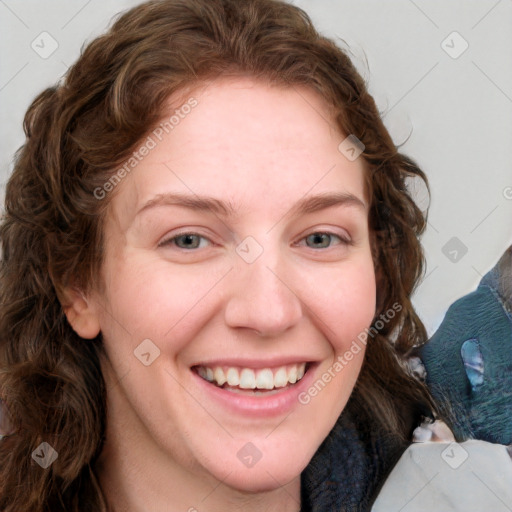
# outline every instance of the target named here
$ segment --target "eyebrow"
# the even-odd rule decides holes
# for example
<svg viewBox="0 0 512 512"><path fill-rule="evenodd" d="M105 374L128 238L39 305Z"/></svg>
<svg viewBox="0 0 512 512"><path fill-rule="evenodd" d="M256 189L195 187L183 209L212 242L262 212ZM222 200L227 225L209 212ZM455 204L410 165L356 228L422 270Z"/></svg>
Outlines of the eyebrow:
<svg viewBox="0 0 512 512"><path fill-rule="evenodd" d="M225 202L213 197L183 194L177 193L167 193L165 194L159 194L145 203L137 212L136 216L152 208L163 206L179 206L200 211L210 212L220 216L229 217L236 217L237 211L232 202ZM297 215L314 213L333 206L348 206L360 208L366 210L367 207L364 201L351 193L343 192L338 192L334 193L327 193L309 196L300 199L288 212L288 214Z"/></svg>

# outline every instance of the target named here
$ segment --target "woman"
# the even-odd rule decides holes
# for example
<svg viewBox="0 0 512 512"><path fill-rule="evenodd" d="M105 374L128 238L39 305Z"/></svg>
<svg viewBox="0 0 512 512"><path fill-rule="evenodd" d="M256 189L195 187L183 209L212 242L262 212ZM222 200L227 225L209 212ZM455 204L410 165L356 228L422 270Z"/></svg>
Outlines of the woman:
<svg viewBox="0 0 512 512"><path fill-rule="evenodd" d="M6 214L0 229L3 253L1 280L1 367L0 393L14 430L0 442L0 509L5 511L166 510L369 510L390 470L410 443L412 432L434 408L426 388L404 369L403 357L425 341L425 331L409 299L422 271L423 256L418 239L426 220L405 189L405 177L425 178L419 167L397 151L362 80L343 51L317 33L302 10L274 0L195 0L191 2L171 0L145 3L121 16L109 32L88 46L63 83L38 95L24 119L27 139L19 153L6 193Z"/></svg>

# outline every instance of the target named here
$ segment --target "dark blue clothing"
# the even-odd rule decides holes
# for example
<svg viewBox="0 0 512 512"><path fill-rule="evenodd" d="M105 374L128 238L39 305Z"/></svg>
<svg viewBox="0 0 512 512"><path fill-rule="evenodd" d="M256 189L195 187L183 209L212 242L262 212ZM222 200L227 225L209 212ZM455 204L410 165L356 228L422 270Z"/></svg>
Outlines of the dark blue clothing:
<svg viewBox="0 0 512 512"><path fill-rule="evenodd" d="M408 445L392 437L365 430L361 425L357 425L351 420L349 412L345 410L334 427L302 474L302 505L301 512L369 512L386 478Z"/></svg>

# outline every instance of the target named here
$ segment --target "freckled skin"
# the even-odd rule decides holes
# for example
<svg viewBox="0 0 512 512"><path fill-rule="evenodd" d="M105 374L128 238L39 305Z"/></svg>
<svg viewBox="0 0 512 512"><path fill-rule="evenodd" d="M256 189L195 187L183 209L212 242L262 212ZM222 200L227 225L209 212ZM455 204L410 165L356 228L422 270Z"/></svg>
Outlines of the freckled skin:
<svg viewBox="0 0 512 512"><path fill-rule="evenodd" d="M277 88L246 78L220 80L192 93L199 104L154 148L118 186L106 224L105 294L93 293L87 299L103 334L108 361L102 362L108 390L108 431L100 475L110 500L131 510L181 510L194 506L199 510L220 510L228 503L245 503L247 511L270 505L286 510L298 510L300 474L334 424L349 398L363 362L363 350L307 405L297 404L284 415L254 419L230 412L203 394L190 367L199 361L230 356L262 358L296 356L300 360L317 362L314 381L327 371L371 321L375 311L375 282L366 209L343 206L299 216L286 215L292 206L306 195L337 191L352 194L365 202L364 169L361 157L351 163L336 149L346 135L335 132L326 103L312 91ZM231 219L174 206L155 207L135 216L145 201L165 192L207 195L232 203L238 214ZM132 353L144 339L151 339L161 352L151 365L145 366ZM181 249L175 244L158 245L185 231L205 236L197 249ZM235 250L245 237L252 237L263 251L250 265ZM351 244L342 243L335 235L326 249L307 245L305 237L319 231L350 238ZM258 448L262 459L248 469L236 455L248 441Z"/></svg>

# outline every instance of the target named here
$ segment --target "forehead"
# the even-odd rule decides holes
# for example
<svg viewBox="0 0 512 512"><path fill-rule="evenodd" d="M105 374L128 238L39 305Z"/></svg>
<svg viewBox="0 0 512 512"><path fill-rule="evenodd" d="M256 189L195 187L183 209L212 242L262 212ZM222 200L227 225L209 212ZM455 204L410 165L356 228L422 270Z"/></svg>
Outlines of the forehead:
<svg viewBox="0 0 512 512"><path fill-rule="evenodd" d="M352 193L364 199L365 195L363 158L349 161L337 148L345 136L336 129L331 108L316 92L308 88L274 86L249 78L226 78L202 86L190 92L188 96L181 94L178 103L174 97L168 101L169 110L162 114L162 120L142 143L152 147L123 180L111 206L119 218L128 219L143 203L159 193L174 192L222 197L239 209L248 205L265 207L286 208L289 201L295 201L309 193L325 193L333 190ZM194 105L191 109L184 105Z"/></svg>

